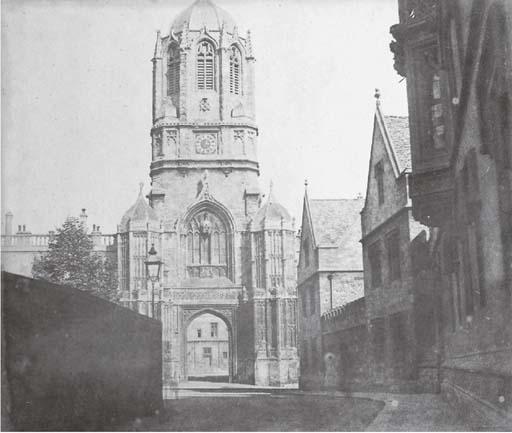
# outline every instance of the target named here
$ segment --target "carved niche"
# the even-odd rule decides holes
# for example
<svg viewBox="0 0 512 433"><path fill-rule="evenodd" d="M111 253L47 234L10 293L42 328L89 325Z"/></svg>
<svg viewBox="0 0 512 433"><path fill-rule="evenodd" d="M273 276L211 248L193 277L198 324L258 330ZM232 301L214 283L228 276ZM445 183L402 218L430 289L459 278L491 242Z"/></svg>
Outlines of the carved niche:
<svg viewBox="0 0 512 433"><path fill-rule="evenodd" d="M245 131L243 130L235 130L234 133L234 145L235 151L237 154L241 150L243 155L247 154L246 153L245 144Z"/></svg>
<svg viewBox="0 0 512 433"><path fill-rule="evenodd" d="M177 144L177 131L175 130L169 130L169 129L165 131L165 149L164 154L167 156L175 156L177 152L178 147Z"/></svg>

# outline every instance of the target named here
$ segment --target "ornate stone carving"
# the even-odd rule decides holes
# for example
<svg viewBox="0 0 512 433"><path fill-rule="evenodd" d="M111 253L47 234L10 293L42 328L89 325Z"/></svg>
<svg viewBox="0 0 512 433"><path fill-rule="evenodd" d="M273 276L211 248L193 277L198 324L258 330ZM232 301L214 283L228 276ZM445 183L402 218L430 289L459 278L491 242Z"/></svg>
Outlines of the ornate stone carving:
<svg viewBox="0 0 512 433"><path fill-rule="evenodd" d="M168 156L173 153L177 152L177 131L175 130L166 130L165 133L165 145L166 151L163 153Z"/></svg>
<svg viewBox="0 0 512 433"><path fill-rule="evenodd" d="M201 112L206 112L210 111L211 108L208 98L202 98L199 105L199 108Z"/></svg>
<svg viewBox="0 0 512 433"><path fill-rule="evenodd" d="M234 330L234 314L233 309L229 308L215 308L211 310L217 313L224 317L229 323L230 328ZM193 308L185 308L183 311L183 320L186 324L192 316L205 309L203 306L198 306Z"/></svg>
<svg viewBox="0 0 512 433"><path fill-rule="evenodd" d="M211 133L198 133L195 137L195 145L196 153L201 154L213 154L217 152L217 138L215 134Z"/></svg>
<svg viewBox="0 0 512 433"><path fill-rule="evenodd" d="M241 150L242 150L242 154L246 155L245 142L245 131L243 130L235 130L234 133L234 137L235 149L237 153Z"/></svg>
<svg viewBox="0 0 512 433"><path fill-rule="evenodd" d="M155 156L161 156L163 155L162 142L162 135L160 131L159 131L154 134L154 152Z"/></svg>
<svg viewBox="0 0 512 433"><path fill-rule="evenodd" d="M256 136L254 132L252 131L248 131L247 138L248 143L250 147L254 147L254 145L256 140Z"/></svg>
<svg viewBox="0 0 512 433"><path fill-rule="evenodd" d="M218 289L216 288L194 289L187 288L183 289L171 289L171 299L175 302L182 302L187 301L196 304L207 301L210 303L217 301L220 303L238 304L238 297L241 290L226 288L222 288Z"/></svg>

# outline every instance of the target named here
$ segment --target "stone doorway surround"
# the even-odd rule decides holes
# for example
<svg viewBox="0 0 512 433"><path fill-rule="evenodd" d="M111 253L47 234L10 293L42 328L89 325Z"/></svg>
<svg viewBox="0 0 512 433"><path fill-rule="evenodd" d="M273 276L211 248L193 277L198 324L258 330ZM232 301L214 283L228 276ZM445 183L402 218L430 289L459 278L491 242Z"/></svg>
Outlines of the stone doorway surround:
<svg viewBox="0 0 512 433"><path fill-rule="evenodd" d="M221 319L227 325L229 340L229 352L228 356L229 362L229 382L231 383L236 376L237 366L237 315L236 306L224 305L213 305L202 304L198 305L187 305L181 307L183 311L182 317L181 336L181 360L182 378L188 378L187 353L187 330L192 321L204 314L211 314Z"/></svg>

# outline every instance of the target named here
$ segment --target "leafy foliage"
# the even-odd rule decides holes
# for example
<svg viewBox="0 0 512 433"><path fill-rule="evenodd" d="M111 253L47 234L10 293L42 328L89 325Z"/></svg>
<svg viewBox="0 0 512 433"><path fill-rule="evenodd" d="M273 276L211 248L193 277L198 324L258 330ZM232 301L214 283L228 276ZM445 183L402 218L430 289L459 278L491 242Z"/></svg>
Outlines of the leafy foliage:
<svg viewBox="0 0 512 433"><path fill-rule="evenodd" d="M53 283L68 285L114 302L118 300L117 285L117 269L115 261L108 257L105 258L94 252L93 240L87 234L83 226L77 218L68 218L56 232L50 241L48 252L34 260L32 271L34 278L43 279Z"/></svg>

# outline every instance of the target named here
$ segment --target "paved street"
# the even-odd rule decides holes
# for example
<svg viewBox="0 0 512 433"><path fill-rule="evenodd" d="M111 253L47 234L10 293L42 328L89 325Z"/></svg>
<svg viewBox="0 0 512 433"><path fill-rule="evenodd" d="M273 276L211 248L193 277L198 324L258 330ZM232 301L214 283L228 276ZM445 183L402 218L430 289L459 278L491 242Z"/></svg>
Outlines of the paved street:
<svg viewBox="0 0 512 433"><path fill-rule="evenodd" d="M194 397L168 401L165 413L158 417L136 420L130 426L122 427L134 431L297 431L363 431L371 422L382 408L384 403L363 399L300 395L273 395L264 394L260 395L233 397Z"/></svg>
<svg viewBox="0 0 512 433"><path fill-rule="evenodd" d="M126 425L121 426L116 430L143 431L366 431L459 431L468 430L468 426L464 425L438 396L429 394L413 395L356 393L349 395L343 393L313 392L302 392L295 390L282 390L225 384L207 384L198 382L182 385L172 400L166 400L164 412L148 418L137 419Z"/></svg>

